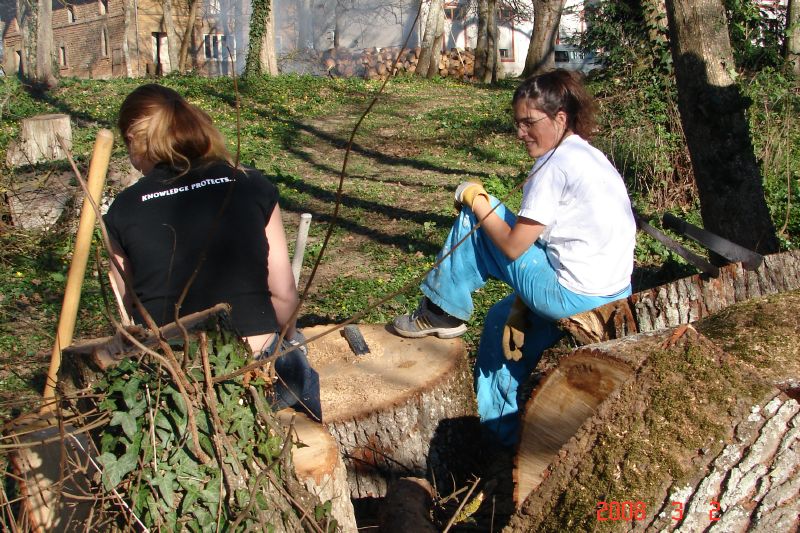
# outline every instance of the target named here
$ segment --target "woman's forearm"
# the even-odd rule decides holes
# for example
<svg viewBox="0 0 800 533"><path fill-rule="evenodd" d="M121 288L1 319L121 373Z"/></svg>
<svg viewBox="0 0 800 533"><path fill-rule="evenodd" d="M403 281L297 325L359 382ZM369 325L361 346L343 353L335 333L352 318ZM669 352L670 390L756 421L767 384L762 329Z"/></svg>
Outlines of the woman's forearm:
<svg viewBox="0 0 800 533"><path fill-rule="evenodd" d="M496 246L511 260L515 260L531 247L542 233L544 226L535 221L519 217L513 227L509 226L492 208L486 196L476 196L472 208L478 220L482 222L482 228Z"/></svg>

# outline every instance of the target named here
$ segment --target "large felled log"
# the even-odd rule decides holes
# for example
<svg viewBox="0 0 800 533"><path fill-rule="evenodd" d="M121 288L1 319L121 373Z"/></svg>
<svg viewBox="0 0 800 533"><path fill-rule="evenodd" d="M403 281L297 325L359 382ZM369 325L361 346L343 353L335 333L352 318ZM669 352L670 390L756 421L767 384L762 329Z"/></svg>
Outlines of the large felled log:
<svg viewBox="0 0 800 533"><path fill-rule="evenodd" d="M695 323L695 328L682 327L635 335L578 349L547 374L526 407L515 480L529 479L529 495L518 494L520 508L508 526L515 531L592 530L603 521L627 530L703 531L714 524L720 531L797 531L800 487L795 474L800 465L800 407L796 401L800 371L800 346L795 315L800 302L800 292L795 291L737 304ZM555 418L576 429L571 436L565 430L553 445L541 436L550 427L558 427ZM591 377L579 383L568 375ZM612 377L621 368L620 380ZM524 474L520 469L535 467Z"/></svg>
<svg viewBox="0 0 800 533"><path fill-rule="evenodd" d="M380 497L385 495L388 481L409 476L425 477L428 471L446 467L451 440L459 437L453 434L454 420L475 414L472 380L465 354L464 344L458 339L444 340L432 337L420 339L404 339L390 332L383 325L359 325L371 353L364 356L354 355L346 341L337 331L310 343L309 359L320 376L321 398L323 420L336 439L345 457L352 497ZM320 326L303 331L309 339L329 328Z"/></svg>
<svg viewBox="0 0 800 533"><path fill-rule="evenodd" d="M63 114L45 114L23 119L21 123L21 132L20 141L8 149L6 160L6 164L12 167L48 160L62 159L66 156L58 140L61 137L69 149L72 145L72 137L70 119L69 115Z"/></svg>
<svg viewBox="0 0 800 533"><path fill-rule="evenodd" d="M690 323L710 315L738 302L800 288L800 249L787 252L765 256L764 261L755 271L746 271L740 262L722 267L717 279L698 274L636 293L627 299L611 303L591 311L560 320L559 325L584 345L621 337L638 332L646 332Z"/></svg>
<svg viewBox="0 0 800 533"><path fill-rule="evenodd" d="M345 533L355 533L357 529L354 510L347 481L347 472L336 442L326 427L303 414L290 409L285 409L277 413L279 421L294 432L296 446L292 448L292 459L297 477L311 493L318 497L321 502L331 501L331 514L336 520L341 531Z"/></svg>

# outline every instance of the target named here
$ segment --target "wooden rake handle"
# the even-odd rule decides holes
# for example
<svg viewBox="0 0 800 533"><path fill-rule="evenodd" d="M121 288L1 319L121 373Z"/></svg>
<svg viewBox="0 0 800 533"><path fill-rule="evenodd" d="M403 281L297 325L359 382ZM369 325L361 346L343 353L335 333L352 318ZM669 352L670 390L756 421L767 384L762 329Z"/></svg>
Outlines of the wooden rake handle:
<svg viewBox="0 0 800 533"><path fill-rule="evenodd" d="M43 393L45 409L53 407L57 376L61 363L61 350L71 344L79 305L82 285L85 274L96 216L89 199L85 198L82 206L73 255L68 273L59 321L49 369ZM94 147L87 180L89 193L94 202L99 205L100 197L104 186L113 144L113 133L107 129L101 129L98 133Z"/></svg>

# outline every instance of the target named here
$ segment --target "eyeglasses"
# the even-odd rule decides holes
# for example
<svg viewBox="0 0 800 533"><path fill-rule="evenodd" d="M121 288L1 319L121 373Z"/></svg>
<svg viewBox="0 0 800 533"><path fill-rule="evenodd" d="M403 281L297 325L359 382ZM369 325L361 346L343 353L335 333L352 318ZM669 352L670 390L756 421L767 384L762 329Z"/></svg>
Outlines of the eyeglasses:
<svg viewBox="0 0 800 533"><path fill-rule="evenodd" d="M539 122L549 117L546 115L537 119L525 118L518 120L514 120L515 129L529 129Z"/></svg>

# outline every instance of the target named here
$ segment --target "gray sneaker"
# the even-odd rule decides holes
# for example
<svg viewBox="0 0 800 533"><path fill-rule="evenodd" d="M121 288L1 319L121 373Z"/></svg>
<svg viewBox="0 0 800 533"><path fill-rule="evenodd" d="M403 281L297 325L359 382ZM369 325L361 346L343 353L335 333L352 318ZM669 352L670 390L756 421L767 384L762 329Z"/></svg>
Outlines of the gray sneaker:
<svg viewBox="0 0 800 533"><path fill-rule="evenodd" d="M417 338L433 335L445 339L457 337L468 331L465 322L446 313L438 314L428 307L429 298L423 298L419 306L412 314L400 316L394 319L393 324L396 333L402 337Z"/></svg>

